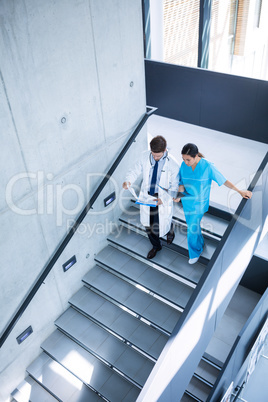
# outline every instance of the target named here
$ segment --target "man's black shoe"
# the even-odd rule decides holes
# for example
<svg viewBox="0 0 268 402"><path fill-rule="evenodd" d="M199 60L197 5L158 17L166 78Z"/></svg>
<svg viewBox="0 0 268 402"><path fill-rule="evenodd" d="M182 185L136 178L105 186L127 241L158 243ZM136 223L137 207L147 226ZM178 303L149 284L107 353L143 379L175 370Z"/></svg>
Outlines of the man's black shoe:
<svg viewBox="0 0 268 402"><path fill-rule="evenodd" d="M150 250L147 256L148 259L150 259L154 258L158 251L159 251L163 248L162 247L159 249L154 249L154 248Z"/></svg>
<svg viewBox="0 0 268 402"><path fill-rule="evenodd" d="M172 232L170 234L170 231L167 235L167 243L168 245L172 244L173 241L175 237L175 235L174 231Z"/></svg>

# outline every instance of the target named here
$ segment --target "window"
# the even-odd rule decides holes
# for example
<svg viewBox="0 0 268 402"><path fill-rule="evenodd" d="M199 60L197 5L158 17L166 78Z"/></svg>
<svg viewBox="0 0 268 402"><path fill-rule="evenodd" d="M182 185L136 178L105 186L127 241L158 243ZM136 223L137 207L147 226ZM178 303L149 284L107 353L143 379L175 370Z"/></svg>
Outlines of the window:
<svg viewBox="0 0 268 402"><path fill-rule="evenodd" d="M147 11L150 15L150 40L148 44L151 50L151 56L146 56L159 61L191 67L196 67L200 65L211 70L226 73L239 75L268 80L268 1L256 0L213 0L209 1L201 0L143 0L147 5ZM206 59L205 63L199 62Z"/></svg>
<svg viewBox="0 0 268 402"><path fill-rule="evenodd" d="M232 57L234 50L234 45L236 25L236 12L237 0L227 0L223 1L217 0L213 0L211 10L211 22L209 46L209 61L208 68L211 70L225 72L230 72L232 61Z"/></svg>
<svg viewBox="0 0 268 402"><path fill-rule="evenodd" d="M199 23L199 0L165 0L163 4L164 10L163 14L164 22L164 61L168 63L178 64L186 66L197 67L198 49Z"/></svg>

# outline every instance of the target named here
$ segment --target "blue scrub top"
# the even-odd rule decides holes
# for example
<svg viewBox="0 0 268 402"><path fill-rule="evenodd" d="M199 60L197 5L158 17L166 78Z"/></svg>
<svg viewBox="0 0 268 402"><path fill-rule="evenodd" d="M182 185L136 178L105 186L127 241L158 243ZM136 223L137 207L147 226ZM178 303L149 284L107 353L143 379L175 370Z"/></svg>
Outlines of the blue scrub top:
<svg viewBox="0 0 268 402"><path fill-rule="evenodd" d="M185 191L185 196L181 199L183 207L185 213L189 212L193 212L199 214L204 214L208 210L209 206L209 201L211 185L212 179L220 186L225 183L226 179L218 170L214 165L214 164L203 158L201 158L193 172L191 167L186 165L185 162L182 162L179 173L179 184L184 185Z"/></svg>

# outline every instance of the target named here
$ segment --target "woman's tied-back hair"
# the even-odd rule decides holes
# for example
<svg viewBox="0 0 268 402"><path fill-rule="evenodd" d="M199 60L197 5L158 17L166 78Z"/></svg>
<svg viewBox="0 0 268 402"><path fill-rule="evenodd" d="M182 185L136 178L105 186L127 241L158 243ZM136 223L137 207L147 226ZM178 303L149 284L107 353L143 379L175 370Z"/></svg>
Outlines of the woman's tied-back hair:
<svg viewBox="0 0 268 402"><path fill-rule="evenodd" d="M157 153L163 152L166 150L167 144L167 143L164 137L159 135L153 138L150 143L150 148L152 152Z"/></svg>
<svg viewBox="0 0 268 402"><path fill-rule="evenodd" d="M187 143L182 149L181 154L184 155L188 155L192 157L196 157L197 154L200 158L204 158L204 156L203 154L199 152L198 148L195 144L191 143Z"/></svg>

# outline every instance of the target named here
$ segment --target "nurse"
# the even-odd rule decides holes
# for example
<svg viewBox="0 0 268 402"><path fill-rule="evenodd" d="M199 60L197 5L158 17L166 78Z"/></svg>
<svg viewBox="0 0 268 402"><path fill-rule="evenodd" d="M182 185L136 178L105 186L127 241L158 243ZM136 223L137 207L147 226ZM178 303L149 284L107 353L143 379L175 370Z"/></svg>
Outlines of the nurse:
<svg viewBox="0 0 268 402"><path fill-rule="evenodd" d="M195 144L189 143L183 147L181 152L183 161L180 168L179 175L179 192L184 192L185 197L173 199L177 203L181 200L187 224L187 236L189 256L189 264L193 264L197 262L203 250L204 244L204 240L201 231L200 223L204 213L208 211L209 205L209 199L212 179L220 186L224 185L229 188L236 191L244 198L248 199L252 197L252 193L249 191L238 190L230 181L225 178L213 164L204 158L204 155L199 152L198 148Z"/></svg>

